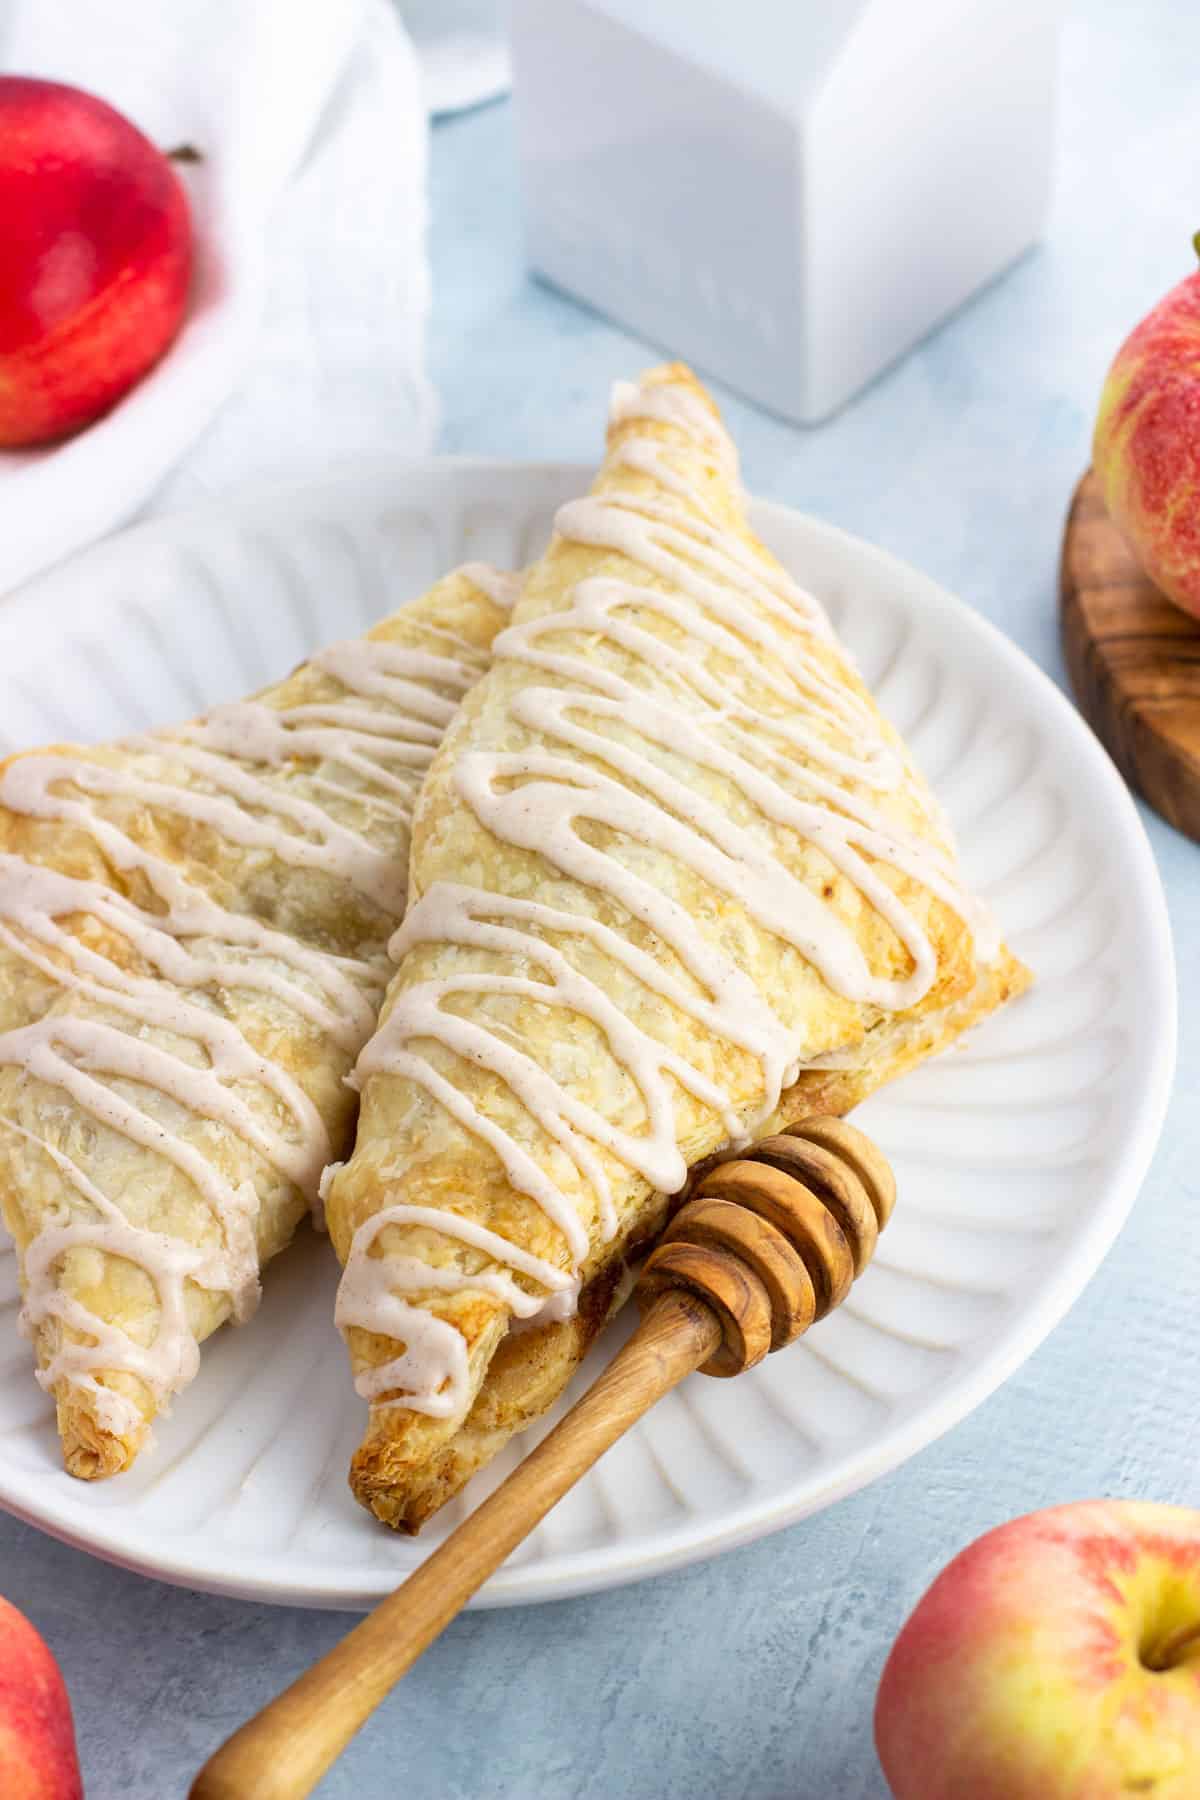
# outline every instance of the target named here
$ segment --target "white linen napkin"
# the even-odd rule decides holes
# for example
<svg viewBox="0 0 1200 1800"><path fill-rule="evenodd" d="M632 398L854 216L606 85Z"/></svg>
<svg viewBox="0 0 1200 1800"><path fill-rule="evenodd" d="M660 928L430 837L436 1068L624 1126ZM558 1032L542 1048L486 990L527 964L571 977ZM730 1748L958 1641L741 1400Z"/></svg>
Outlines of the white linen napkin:
<svg viewBox="0 0 1200 1800"><path fill-rule="evenodd" d="M430 285L425 252L427 121L415 54L394 10L383 0L186 0L134 5L124 0L0 0L0 69L72 82L115 104L164 150L189 143L204 160L182 169L192 202L198 261L184 330L162 363L105 418L64 444L30 452L0 452L0 593L153 503L154 511L255 479L330 472L341 456L368 451L425 452L433 435L434 407L422 357Z"/></svg>

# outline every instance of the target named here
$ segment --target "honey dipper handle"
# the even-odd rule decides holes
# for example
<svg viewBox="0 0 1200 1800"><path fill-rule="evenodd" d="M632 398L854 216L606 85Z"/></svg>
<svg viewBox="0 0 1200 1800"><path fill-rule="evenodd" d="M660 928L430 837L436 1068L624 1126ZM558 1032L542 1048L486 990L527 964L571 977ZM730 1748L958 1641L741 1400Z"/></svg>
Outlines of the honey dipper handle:
<svg viewBox="0 0 1200 1800"><path fill-rule="evenodd" d="M637 1330L586 1394L501 1485L407 1580L315 1665L231 1737L205 1765L190 1789L190 1800L296 1800L308 1794L383 1698L484 1582L597 1459L665 1393L714 1356L722 1339L722 1322L695 1294L668 1286L653 1300Z"/></svg>
<svg viewBox="0 0 1200 1800"><path fill-rule="evenodd" d="M717 1377L736 1375L795 1338L840 1302L869 1259L896 1195L890 1168L870 1140L840 1119L816 1117L702 1169L642 1272L636 1291L643 1322L601 1376L550 1434L420 1568L327 1655L225 1743L195 1779L190 1800L298 1800L309 1792L386 1694L473 1594L602 1453L663 1396L695 1368Z"/></svg>

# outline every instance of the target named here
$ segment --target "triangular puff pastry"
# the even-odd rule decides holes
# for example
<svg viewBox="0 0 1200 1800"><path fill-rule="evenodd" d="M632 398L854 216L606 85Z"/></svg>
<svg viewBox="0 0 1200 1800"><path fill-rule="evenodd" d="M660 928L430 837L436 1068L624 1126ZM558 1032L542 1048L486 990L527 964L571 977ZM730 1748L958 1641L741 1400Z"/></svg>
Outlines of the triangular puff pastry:
<svg viewBox="0 0 1200 1800"><path fill-rule="evenodd" d="M355 1102L344 1081L374 1024L388 969L386 942L404 912L410 815L418 786L447 722L480 672L512 597L511 579L471 565L361 639L333 647L251 701L219 708L193 725L94 748L56 747L12 757L0 769L0 1203L18 1250L24 1309L43 1385L54 1394L67 1469L85 1478L115 1473L135 1458L153 1417L196 1372L199 1343L225 1320L253 1310L261 1265L285 1246L315 1196L322 1166L346 1149Z"/></svg>
<svg viewBox="0 0 1200 1800"><path fill-rule="evenodd" d="M393 947L399 958L378 1032L358 1062L363 1102L355 1152L327 1189L329 1226L345 1267L337 1310L371 1419L350 1475L357 1496L388 1524L414 1529L519 1427L552 1401L616 1296L630 1243L654 1231L693 1163L814 1105L844 1108L990 1010L1027 980L962 887L947 823L894 730L885 722L819 609L759 544L745 522L733 448L708 397L687 369L673 365L616 391L605 462L589 496L561 509L550 550L530 572L489 674L470 694L429 770L416 816L410 874L413 904Z"/></svg>

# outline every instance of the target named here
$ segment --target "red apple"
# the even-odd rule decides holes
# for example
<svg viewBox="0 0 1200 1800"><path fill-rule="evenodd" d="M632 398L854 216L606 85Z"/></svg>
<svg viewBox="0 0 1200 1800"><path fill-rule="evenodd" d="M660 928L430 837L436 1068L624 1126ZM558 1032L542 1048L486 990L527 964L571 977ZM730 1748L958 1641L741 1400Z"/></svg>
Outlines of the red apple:
<svg viewBox="0 0 1200 1800"><path fill-rule="evenodd" d="M25 446L54 439L80 428L111 408L162 355L178 332L185 306L191 263L190 215L184 190L170 161L110 105L73 87L30 78L0 75L0 447Z"/></svg>
<svg viewBox="0 0 1200 1800"><path fill-rule="evenodd" d="M61 1673L45 1642L25 1617L6 1601L0 1598L0 1793L4 1800L82 1800L83 1793L69 1701Z"/></svg>
<svg viewBox="0 0 1200 1800"><path fill-rule="evenodd" d="M876 1748L896 1800L1151 1800L1193 1800L1200 1795L1200 1513L1179 1507L1114 1501L1073 1504L1028 1515L988 1533L955 1558L936 1579L901 1631L883 1672L875 1712Z"/></svg>
<svg viewBox="0 0 1200 1800"><path fill-rule="evenodd" d="M1135 329L1118 352L1106 379L1094 433L1093 458L1110 516L1121 529L1151 580L1182 608L1200 617L1200 275L1198 271L1175 286Z"/></svg>

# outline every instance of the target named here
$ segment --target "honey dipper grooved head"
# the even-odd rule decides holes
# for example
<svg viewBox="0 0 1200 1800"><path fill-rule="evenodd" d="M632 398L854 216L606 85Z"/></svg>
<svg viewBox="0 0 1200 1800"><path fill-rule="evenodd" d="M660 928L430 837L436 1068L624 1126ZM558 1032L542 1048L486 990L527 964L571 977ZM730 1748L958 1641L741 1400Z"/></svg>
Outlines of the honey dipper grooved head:
<svg viewBox="0 0 1200 1800"><path fill-rule="evenodd" d="M696 1294L720 1318L723 1334L722 1344L701 1372L723 1377L735 1375L761 1361L771 1348L772 1330L771 1304L765 1287L748 1264L725 1251L683 1241L660 1243L647 1261L637 1287L637 1298L644 1311L664 1289L682 1287Z"/></svg>
<svg viewBox="0 0 1200 1800"><path fill-rule="evenodd" d="M701 1170L699 1180L646 1264L637 1292L643 1309L668 1286L684 1286L711 1307L721 1321L724 1342L702 1372L725 1376L736 1373L793 1340L844 1299L854 1279L865 1267L894 1205L895 1185L889 1164L867 1136L838 1118L812 1118Z"/></svg>
<svg viewBox="0 0 1200 1800"><path fill-rule="evenodd" d="M879 1229L885 1227L894 1209L896 1194L895 1178L886 1157L865 1133L838 1117L814 1116L789 1127L786 1136L799 1136L832 1152L856 1175L867 1192L875 1212Z"/></svg>
<svg viewBox="0 0 1200 1800"><path fill-rule="evenodd" d="M724 1250L750 1268L761 1282L769 1301L771 1325L770 1350L778 1349L804 1332L816 1316L817 1297L805 1263L784 1234L771 1223L740 1204L706 1194L689 1201L674 1218L661 1240L663 1244L681 1241L710 1250Z"/></svg>

